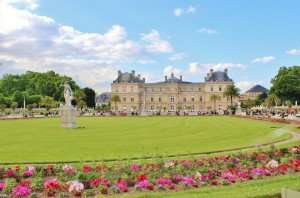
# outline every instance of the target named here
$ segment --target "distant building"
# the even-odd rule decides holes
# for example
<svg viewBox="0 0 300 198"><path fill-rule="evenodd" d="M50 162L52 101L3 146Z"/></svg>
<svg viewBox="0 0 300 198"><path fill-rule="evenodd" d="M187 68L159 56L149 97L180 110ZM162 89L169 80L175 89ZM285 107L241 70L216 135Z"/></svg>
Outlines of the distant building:
<svg viewBox="0 0 300 198"><path fill-rule="evenodd" d="M96 106L100 106L104 104L106 105L110 102L111 98L111 93L109 92L106 92L102 93L100 95L96 96Z"/></svg>
<svg viewBox="0 0 300 198"><path fill-rule="evenodd" d="M117 95L120 97L120 101L116 105L112 105L112 110L116 112L163 112L177 112L181 111L204 112L215 110L219 111L226 110L229 104L230 106L230 100L226 97L223 94L228 85L232 85L234 83L232 79L229 78L227 68L223 71L213 71L212 68L205 78L205 82L189 82L183 80L182 75L178 78L172 73L170 77L165 76L164 81L152 83L146 83L145 78L141 78L141 76L135 74L135 71L123 73L119 70L118 75L111 85L112 95ZM211 101L211 96L213 93L221 97L215 103Z"/></svg>
<svg viewBox="0 0 300 198"><path fill-rule="evenodd" d="M240 100L243 101L250 100L254 100L260 95L264 93L268 94L269 90L264 87L260 85L255 85L243 94L240 96Z"/></svg>

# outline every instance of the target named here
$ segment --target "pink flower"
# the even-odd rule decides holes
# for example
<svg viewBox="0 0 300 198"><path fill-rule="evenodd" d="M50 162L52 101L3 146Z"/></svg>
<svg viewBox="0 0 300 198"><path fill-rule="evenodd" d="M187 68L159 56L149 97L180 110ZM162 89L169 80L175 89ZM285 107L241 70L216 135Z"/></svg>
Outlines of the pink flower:
<svg viewBox="0 0 300 198"><path fill-rule="evenodd" d="M278 168L279 164L276 160L273 160L269 161L266 165L267 168L272 169Z"/></svg>
<svg viewBox="0 0 300 198"><path fill-rule="evenodd" d="M265 175L269 174L269 171L266 170L261 168L256 168L252 170L251 169L251 173L255 175Z"/></svg>
<svg viewBox="0 0 300 198"><path fill-rule="evenodd" d="M51 191L59 190L60 188L60 184L58 180L54 178L55 179L47 179L44 183L44 188L47 190L53 190Z"/></svg>
<svg viewBox="0 0 300 198"><path fill-rule="evenodd" d="M69 186L68 191L71 193L78 194L76 193L81 193L84 189L84 185L78 181L71 181L67 183Z"/></svg>
<svg viewBox="0 0 300 198"><path fill-rule="evenodd" d="M14 177L15 175L14 171L10 168L9 168L6 173L7 177Z"/></svg>
<svg viewBox="0 0 300 198"><path fill-rule="evenodd" d="M181 182L186 185L195 185L196 184L195 180L191 177L183 177Z"/></svg>
<svg viewBox="0 0 300 198"><path fill-rule="evenodd" d="M5 187L5 183L0 181L0 191L2 191Z"/></svg>
<svg viewBox="0 0 300 198"><path fill-rule="evenodd" d="M122 180L121 180L114 186L116 187L118 191L123 192L128 192L128 186L126 181Z"/></svg>
<svg viewBox="0 0 300 198"><path fill-rule="evenodd" d="M93 168L89 165L83 165L83 167L82 168L84 173L87 173L92 172Z"/></svg>
<svg viewBox="0 0 300 198"><path fill-rule="evenodd" d="M95 188L99 186L100 185L102 185L106 187L109 187L110 185L108 180L104 178L94 178L96 179L92 179L90 182L90 185Z"/></svg>
<svg viewBox="0 0 300 198"><path fill-rule="evenodd" d="M161 177L161 178L156 179L156 185L163 187L167 186L172 185L172 180L169 180L171 179Z"/></svg>
<svg viewBox="0 0 300 198"><path fill-rule="evenodd" d="M31 189L28 187L24 185L18 185L12 189L12 194L16 197L18 198L27 197L31 194Z"/></svg>
<svg viewBox="0 0 300 198"><path fill-rule="evenodd" d="M64 173L67 175L72 175L76 172L74 167L70 165L64 165L63 168Z"/></svg>
<svg viewBox="0 0 300 198"><path fill-rule="evenodd" d="M153 190L153 185L146 179L141 181L140 181L136 184L136 188L139 189L144 189Z"/></svg>
<svg viewBox="0 0 300 198"><path fill-rule="evenodd" d="M139 171L141 168L141 166L137 164L133 164L130 166L130 170L135 171Z"/></svg>
<svg viewBox="0 0 300 198"><path fill-rule="evenodd" d="M26 170L23 174L24 177L29 177L33 176L34 172L31 170Z"/></svg>
<svg viewBox="0 0 300 198"><path fill-rule="evenodd" d="M249 174L246 172L238 172L237 175L239 178L245 179L249 177Z"/></svg>
<svg viewBox="0 0 300 198"><path fill-rule="evenodd" d="M223 173L222 174L221 178L226 180L232 183L235 183L236 181L236 176L234 175L229 171Z"/></svg>

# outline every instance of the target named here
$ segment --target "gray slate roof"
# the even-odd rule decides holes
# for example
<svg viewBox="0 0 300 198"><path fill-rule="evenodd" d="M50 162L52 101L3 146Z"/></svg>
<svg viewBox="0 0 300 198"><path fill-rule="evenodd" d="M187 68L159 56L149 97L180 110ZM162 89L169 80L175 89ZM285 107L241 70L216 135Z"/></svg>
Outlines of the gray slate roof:
<svg viewBox="0 0 300 198"><path fill-rule="evenodd" d="M207 74L206 78L205 76L205 81L208 82L231 82L234 81L230 78L229 77L226 70L223 72L224 71L219 71L213 72L213 70L211 70L211 72Z"/></svg>
<svg viewBox="0 0 300 198"><path fill-rule="evenodd" d="M257 92L255 93L259 92L264 93L268 93L269 90L264 87L260 85L256 85L254 86L247 91L245 92L250 93L254 93Z"/></svg>
<svg viewBox="0 0 300 198"><path fill-rule="evenodd" d="M145 78L143 78L142 80L140 75L135 75L135 71L133 70L131 73L127 72L122 73L121 71L118 71L118 75L117 79L112 82L114 83L143 83L145 82Z"/></svg>

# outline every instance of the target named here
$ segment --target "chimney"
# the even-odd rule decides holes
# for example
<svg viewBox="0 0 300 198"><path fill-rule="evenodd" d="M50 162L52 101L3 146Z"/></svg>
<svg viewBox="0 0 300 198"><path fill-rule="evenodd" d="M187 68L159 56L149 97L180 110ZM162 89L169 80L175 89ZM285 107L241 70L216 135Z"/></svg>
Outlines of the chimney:
<svg viewBox="0 0 300 198"><path fill-rule="evenodd" d="M167 76L165 76L165 81L167 81Z"/></svg>
<svg viewBox="0 0 300 198"><path fill-rule="evenodd" d="M133 77L135 74L135 70L132 70Z"/></svg>
<svg viewBox="0 0 300 198"><path fill-rule="evenodd" d="M140 79L141 75L139 73L137 77L139 78L137 79Z"/></svg>
<svg viewBox="0 0 300 198"><path fill-rule="evenodd" d="M212 69L210 69L210 73L213 73L214 70Z"/></svg>
<svg viewBox="0 0 300 198"><path fill-rule="evenodd" d="M225 68L224 71L227 75L228 72L228 68Z"/></svg>
<svg viewBox="0 0 300 198"><path fill-rule="evenodd" d="M145 82L145 76L143 79L143 82Z"/></svg>
<svg viewBox="0 0 300 198"><path fill-rule="evenodd" d="M180 81L182 81L182 75L180 75Z"/></svg>
<svg viewBox="0 0 300 198"><path fill-rule="evenodd" d="M171 78L174 78L174 73L172 71L171 76Z"/></svg>
<svg viewBox="0 0 300 198"><path fill-rule="evenodd" d="M121 76L122 73L121 70L118 70L118 76Z"/></svg>

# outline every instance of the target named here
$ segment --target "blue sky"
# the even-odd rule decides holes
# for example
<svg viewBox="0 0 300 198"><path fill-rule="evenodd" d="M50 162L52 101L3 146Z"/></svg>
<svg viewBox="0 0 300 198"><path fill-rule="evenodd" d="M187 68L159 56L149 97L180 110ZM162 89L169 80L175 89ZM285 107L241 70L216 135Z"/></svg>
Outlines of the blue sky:
<svg viewBox="0 0 300 198"><path fill-rule="evenodd" d="M196 81L203 81L204 76L210 68L221 70L228 67L230 76L243 91L257 83L269 87L271 78L275 75L280 66L300 65L300 16L299 11L300 1L294 0L281 1L261 0L244 1L230 0L165 0L140 1L136 0L111 0L107 1L91 0L3 0L0 10L7 11L0 21L0 75L7 72L22 72L26 70L45 71L52 69L58 72L72 76L83 86L90 86L99 91L109 90L109 84L115 76L117 70L128 71L134 70L146 77L148 81L162 80L164 75L173 72L178 75L182 74L185 80Z"/></svg>

